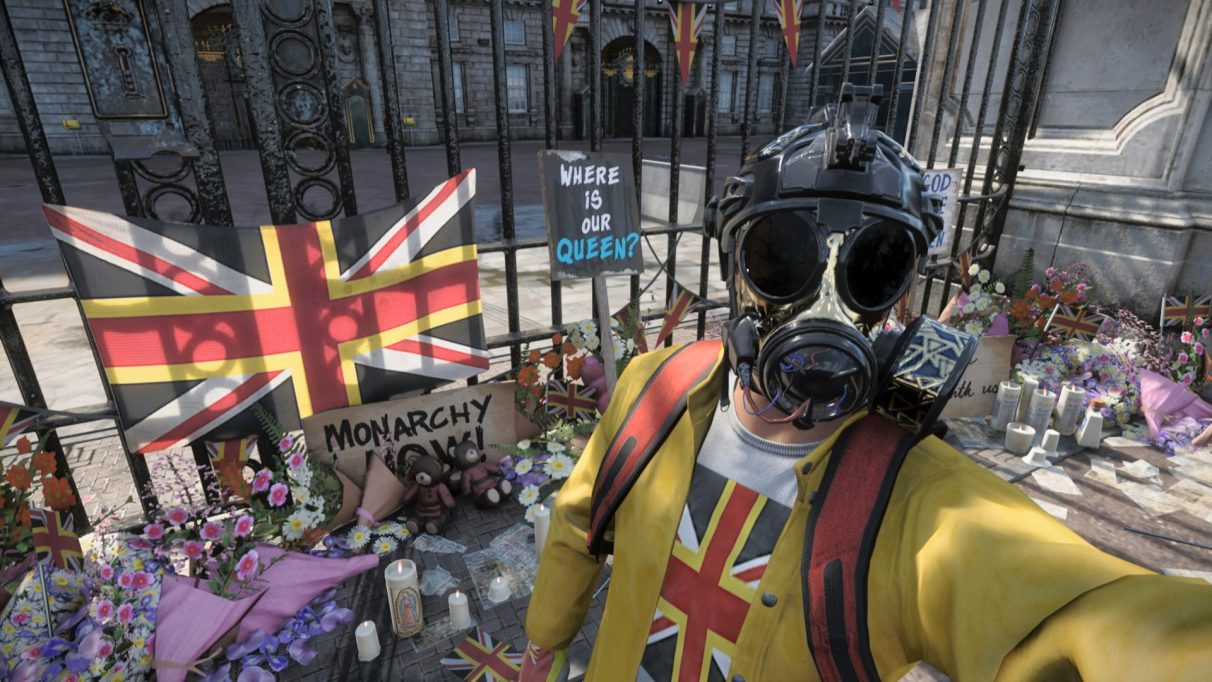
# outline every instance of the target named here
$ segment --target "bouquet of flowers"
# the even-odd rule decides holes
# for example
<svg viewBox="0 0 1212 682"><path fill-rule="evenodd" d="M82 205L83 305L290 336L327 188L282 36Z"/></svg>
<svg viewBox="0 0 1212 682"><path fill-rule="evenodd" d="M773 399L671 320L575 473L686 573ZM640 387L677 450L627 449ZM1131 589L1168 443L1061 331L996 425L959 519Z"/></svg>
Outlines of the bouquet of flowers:
<svg viewBox="0 0 1212 682"><path fill-rule="evenodd" d="M1004 315L1008 304L1005 283L992 279L992 272L973 262L968 271L972 278L971 283L967 288L952 304L946 322L954 327L971 334L983 335L989 332Z"/></svg>
<svg viewBox="0 0 1212 682"><path fill-rule="evenodd" d="M1041 340L1048 318L1057 304L1072 305L1086 304L1091 285L1089 267L1079 263L1064 269L1050 267L1045 270L1043 281L1026 284L1022 291L1015 291L1009 305L1009 316L1010 330L1022 342ZM1025 283L1020 270L1019 281Z"/></svg>
<svg viewBox="0 0 1212 682"><path fill-rule="evenodd" d="M1205 357L1209 352L1209 347L1212 343L1212 320L1202 317L1194 317L1191 328L1183 331L1169 340L1166 367L1168 377L1198 393L1206 381Z"/></svg>
<svg viewBox="0 0 1212 682"><path fill-rule="evenodd" d="M1015 368L1015 379L1019 381L1028 376L1038 380L1040 387L1057 393L1065 383L1084 388L1086 404L1095 399L1101 400L1103 417L1110 423L1124 424L1140 410L1139 371L1133 362L1130 348L1124 343L1071 341L1063 344L1040 346L1035 357L1020 361Z"/></svg>
<svg viewBox="0 0 1212 682"><path fill-rule="evenodd" d="M539 438L523 440L514 445L500 445L496 447L509 453L498 463L506 479L514 482L517 489L517 499L525 508L525 520L533 525L536 505L541 502L569 476L582 452L572 444L581 436L591 433L594 425L588 422L575 422L561 421Z"/></svg>
<svg viewBox="0 0 1212 682"><path fill-rule="evenodd" d="M33 447L24 435L16 443L16 449L21 459L8 466L0 483L0 497L3 507L0 517L0 583L8 583L8 576L4 575L3 570L22 563L33 551L32 533L29 502L35 491L35 480L41 489L46 506L56 511L67 512L77 503L67 478L58 475L55 453L44 450L45 438Z"/></svg>

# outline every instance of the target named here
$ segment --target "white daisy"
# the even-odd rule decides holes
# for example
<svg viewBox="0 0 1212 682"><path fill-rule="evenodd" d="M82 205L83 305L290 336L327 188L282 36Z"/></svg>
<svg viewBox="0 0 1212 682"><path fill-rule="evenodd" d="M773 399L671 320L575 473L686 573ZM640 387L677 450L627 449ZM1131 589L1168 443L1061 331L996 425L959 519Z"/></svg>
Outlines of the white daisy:
<svg viewBox="0 0 1212 682"><path fill-rule="evenodd" d="M982 287L980 283L972 283L969 294L975 295L981 293Z"/></svg>
<svg viewBox="0 0 1212 682"><path fill-rule="evenodd" d="M547 447L548 451L552 454L560 454L565 452L567 448L564 444L557 442L550 442Z"/></svg>
<svg viewBox="0 0 1212 682"><path fill-rule="evenodd" d="M516 446L519 450L526 451L530 449L531 445L531 441L529 439L525 439L517 442Z"/></svg>
<svg viewBox="0 0 1212 682"><path fill-rule="evenodd" d="M379 538L375 541L373 549L375 554L382 556L392 553L397 549L398 545L397 541L392 537L388 536L384 536Z"/></svg>
<svg viewBox="0 0 1212 682"><path fill-rule="evenodd" d="M529 473L533 467L533 461L529 459L520 459L515 463L514 468L515 474L522 475Z"/></svg>
<svg viewBox="0 0 1212 682"><path fill-rule="evenodd" d="M299 505L306 505L311 499L310 489L302 486L295 486L297 487L292 487L291 492L296 504Z"/></svg>
<svg viewBox="0 0 1212 682"><path fill-rule="evenodd" d="M977 275L980 271L980 265L973 263L968 270L968 274L973 276Z"/></svg>
<svg viewBox="0 0 1212 682"><path fill-rule="evenodd" d="M535 521L535 515L540 505L535 504L530 506L526 508L524 516L526 522L530 524L530 525L534 525Z"/></svg>
<svg viewBox="0 0 1212 682"><path fill-rule="evenodd" d="M590 334L585 336L585 346L587 350L594 351L600 347L600 340L597 334Z"/></svg>
<svg viewBox="0 0 1212 682"><path fill-rule="evenodd" d="M622 357L626 352L625 344L620 341L618 337L612 336L613 346L615 357L618 358Z"/></svg>
<svg viewBox="0 0 1212 682"><path fill-rule="evenodd" d="M573 461L569 456L561 454L552 457L545 463L545 472L552 478L558 480L568 477L573 467Z"/></svg>
<svg viewBox="0 0 1212 682"><path fill-rule="evenodd" d="M355 526L350 532L348 538L350 546L359 549L365 547L371 539L371 534L369 530L360 526Z"/></svg>
<svg viewBox="0 0 1212 682"><path fill-rule="evenodd" d="M533 485L528 485L522 489L518 496L519 503L528 507L538 501L540 493L538 487Z"/></svg>
<svg viewBox="0 0 1212 682"><path fill-rule="evenodd" d="M296 511L289 516L283 526L283 534L286 540L295 540L301 537L303 532L309 527L302 513Z"/></svg>
<svg viewBox="0 0 1212 682"><path fill-rule="evenodd" d="M997 294L1005 294L1005 287L1002 282L998 282L994 284L994 289Z"/></svg>
<svg viewBox="0 0 1212 682"><path fill-rule="evenodd" d="M989 282L990 278L990 272L987 270L981 270L978 276L978 280L983 284Z"/></svg>
<svg viewBox="0 0 1212 682"><path fill-rule="evenodd" d="M586 319L579 322L578 325L579 330L585 337L596 336L597 332L597 326L594 320L590 319Z"/></svg>

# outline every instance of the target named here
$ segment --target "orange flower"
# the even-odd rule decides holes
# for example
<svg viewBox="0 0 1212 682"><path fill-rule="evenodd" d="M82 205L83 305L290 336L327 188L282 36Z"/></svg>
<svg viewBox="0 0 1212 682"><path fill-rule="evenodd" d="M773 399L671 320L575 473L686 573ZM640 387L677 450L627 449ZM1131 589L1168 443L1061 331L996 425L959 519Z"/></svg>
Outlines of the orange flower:
<svg viewBox="0 0 1212 682"><path fill-rule="evenodd" d="M518 372L517 377L518 382L523 386L532 386L538 381L538 369L532 365L523 366Z"/></svg>
<svg viewBox="0 0 1212 682"><path fill-rule="evenodd" d="M32 457L32 467L44 476L48 476L56 472L57 466L54 454L49 452L40 452Z"/></svg>
<svg viewBox="0 0 1212 682"><path fill-rule="evenodd" d="M19 454L30 454L32 447L26 436L21 436L16 443L16 448Z"/></svg>
<svg viewBox="0 0 1212 682"><path fill-rule="evenodd" d="M571 358L567 363L567 374L570 379L575 380L580 380L585 362L585 357L577 357L575 358Z"/></svg>
<svg viewBox="0 0 1212 682"><path fill-rule="evenodd" d="M1026 318L1030 316L1031 312L1030 304L1024 300L1019 300L1014 303L1011 308L1011 315L1016 318Z"/></svg>
<svg viewBox="0 0 1212 682"><path fill-rule="evenodd" d="M1060 291L1064 286L1062 282L1059 278L1053 278L1050 284L1050 289L1053 291Z"/></svg>
<svg viewBox="0 0 1212 682"><path fill-rule="evenodd" d="M76 499L72 493L69 481L63 477L44 477L42 481L43 494L47 506L56 511L67 511L76 503Z"/></svg>
<svg viewBox="0 0 1212 682"><path fill-rule="evenodd" d="M565 341L562 346L562 351L564 355L570 356L575 355L577 352L575 345L570 342Z"/></svg>
<svg viewBox="0 0 1212 682"><path fill-rule="evenodd" d="M527 361L533 363L539 361L540 355L540 351L536 350L530 350L527 356Z"/></svg>
<svg viewBox="0 0 1212 682"><path fill-rule="evenodd" d="M1061 301L1066 304L1071 304L1077 301L1078 295L1076 291L1072 290L1067 290L1062 292L1059 297Z"/></svg>
<svg viewBox="0 0 1212 682"><path fill-rule="evenodd" d="M20 491L25 491L29 489L32 483L32 474L26 467L19 464L14 464L8 468L6 475L7 482Z"/></svg>
<svg viewBox="0 0 1212 682"><path fill-rule="evenodd" d="M1035 300L1038 296L1038 292L1033 289L1029 289L1025 295L1028 300Z"/></svg>
<svg viewBox="0 0 1212 682"><path fill-rule="evenodd" d="M20 527L27 529L31 527L30 510L29 505L22 505L18 513L17 520Z"/></svg>
<svg viewBox="0 0 1212 682"><path fill-rule="evenodd" d="M548 352L542 357L542 361L545 366L551 369L554 369L560 365L562 360L561 356L559 354L552 352Z"/></svg>
<svg viewBox="0 0 1212 682"><path fill-rule="evenodd" d="M553 347L559 347L563 342L563 333L558 332L553 335L552 340Z"/></svg>
<svg viewBox="0 0 1212 682"><path fill-rule="evenodd" d="M1053 296L1049 295L1045 295L1040 297L1039 301L1039 305L1041 309L1046 311L1051 309L1055 304L1056 300Z"/></svg>

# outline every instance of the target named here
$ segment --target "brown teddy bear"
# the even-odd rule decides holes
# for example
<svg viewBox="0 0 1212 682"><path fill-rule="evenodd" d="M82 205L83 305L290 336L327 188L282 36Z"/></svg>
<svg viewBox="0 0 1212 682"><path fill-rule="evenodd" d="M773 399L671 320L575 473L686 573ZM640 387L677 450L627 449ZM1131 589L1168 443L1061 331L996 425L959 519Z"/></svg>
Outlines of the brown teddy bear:
<svg viewBox="0 0 1212 682"><path fill-rule="evenodd" d="M409 477L414 484L405 492L403 501L405 505L413 504L414 517L405 522L410 533L417 534L422 531L431 534L439 534L448 519L448 510L454 507L455 502L447 486L443 483L444 467L439 459L431 455L423 455L416 458L410 465Z"/></svg>
<svg viewBox="0 0 1212 682"><path fill-rule="evenodd" d="M471 495L477 508L493 508L512 492L512 483L500 477L501 471L497 465L487 462L485 455L480 452L472 440L468 439L456 446L450 448L449 453L454 465L460 473L459 484L462 494Z"/></svg>

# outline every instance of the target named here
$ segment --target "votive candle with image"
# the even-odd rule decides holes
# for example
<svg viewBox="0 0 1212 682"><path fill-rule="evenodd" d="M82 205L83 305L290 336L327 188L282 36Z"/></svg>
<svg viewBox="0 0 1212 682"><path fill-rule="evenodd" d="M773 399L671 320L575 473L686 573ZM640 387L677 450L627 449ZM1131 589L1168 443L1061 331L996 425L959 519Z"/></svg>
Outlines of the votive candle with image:
<svg viewBox="0 0 1212 682"><path fill-rule="evenodd" d="M408 637L418 634L422 630L424 623L417 567L413 561L406 559L391 562L385 571L385 577L393 630L398 637Z"/></svg>

